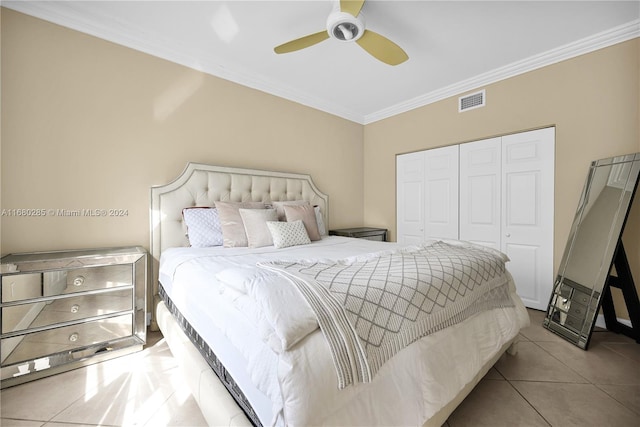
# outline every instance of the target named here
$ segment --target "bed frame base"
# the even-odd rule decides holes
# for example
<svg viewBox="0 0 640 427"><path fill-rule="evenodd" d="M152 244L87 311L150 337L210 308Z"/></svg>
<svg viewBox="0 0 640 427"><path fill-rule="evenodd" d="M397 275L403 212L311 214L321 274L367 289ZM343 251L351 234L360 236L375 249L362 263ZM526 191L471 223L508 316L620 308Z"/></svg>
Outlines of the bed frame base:
<svg viewBox="0 0 640 427"><path fill-rule="evenodd" d="M200 408L205 419L210 426L227 426L231 427L241 426L248 427L253 425L217 377L206 361L193 345L162 301L157 304L156 315L157 323L190 389Z"/></svg>
<svg viewBox="0 0 640 427"><path fill-rule="evenodd" d="M201 354L197 351L163 302L157 304L156 317L158 325L188 383L189 387L201 410L205 419L210 426L252 426L250 421L215 374ZM487 362L473 379L460 391L456 397L441 409L422 426L424 427L441 427L457 407L468 395L505 352L513 357L517 352L517 337L512 341L506 343L494 357Z"/></svg>
<svg viewBox="0 0 640 427"><path fill-rule="evenodd" d="M453 412L477 385L505 352L506 353L513 357L517 352L517 337L512 340L512 341L505 343L499 351L485 364L471 381L446 405L442 408L423 425L423 427L441 427ZM514 354L510 352L514 350Z"/></svg>

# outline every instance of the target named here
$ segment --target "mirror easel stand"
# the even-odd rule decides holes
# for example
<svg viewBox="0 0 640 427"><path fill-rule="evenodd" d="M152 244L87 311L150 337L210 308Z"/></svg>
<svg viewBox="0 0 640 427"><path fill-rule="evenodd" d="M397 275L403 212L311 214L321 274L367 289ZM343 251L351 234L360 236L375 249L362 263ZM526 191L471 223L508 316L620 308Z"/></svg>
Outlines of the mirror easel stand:
<svg viewBox="0 0 640 427"><path fill-rule="evenodd" d="M615 266L616 276L612 275L610 271L602 296L602 308L606 326L607 329L613 332L623 334L633 339L640 344L640 302L631 271L621 238L620 238L617 245L612 267ZM619 288L622 292L629 316L631 326L626 325L618 321L617 318L610 287Z"/></svg>

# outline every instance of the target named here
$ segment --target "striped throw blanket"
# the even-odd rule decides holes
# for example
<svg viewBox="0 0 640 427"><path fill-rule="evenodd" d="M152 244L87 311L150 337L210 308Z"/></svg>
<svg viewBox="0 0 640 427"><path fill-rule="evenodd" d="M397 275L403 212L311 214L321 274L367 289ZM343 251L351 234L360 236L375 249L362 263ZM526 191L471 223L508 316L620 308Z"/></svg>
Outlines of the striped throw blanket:
<svg viewBox="0 0 640 427"><path fill-rule="evenodd" d="M498 307L513 306L508 290L508 275L505 271L505 257L500 257L498 253L472 244L464 245L437 242L428 244L334 262L292 262L282 261L259 263L260 267L277 272L291 280L299 290L316 314L319 325L330 346L340 388L359 382L370 382L381 366L404 347L425 336L462 321L480 311Z"/></svg>

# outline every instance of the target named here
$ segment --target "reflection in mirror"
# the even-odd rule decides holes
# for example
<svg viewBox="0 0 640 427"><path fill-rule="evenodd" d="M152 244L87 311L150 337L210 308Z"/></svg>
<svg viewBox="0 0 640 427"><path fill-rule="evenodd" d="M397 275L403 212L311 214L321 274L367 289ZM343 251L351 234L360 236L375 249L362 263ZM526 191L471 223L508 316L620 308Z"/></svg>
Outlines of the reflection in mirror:
<svg viewBox="0 0 640 427"><path fill-rule="evenodd" d="M610 272L616 256L623 256L621 237L635 191L637 187L640 170L640 153L599 160L592 163L586 180L554 286L544 323L547 328L582 348L587 349L591 335L602 300L602 296L610 282ZM626 286L632 287L637 305L637 294L630 275Z"/></svg>
<svg viewBox="0 0 640 427"><path fill-rule="evenodd" d="M133 295L131 269L130 264L121 264L64 270L53 270L36 273L10 274L1 277L2 287L2 297L1 332L6 338L1 339L0 352L0 366L2 366L38 358L44 349L50 352L60 352L77 347L77 342L70 343L63 333L64 329L49 330L53 325L64 324L120 312L133 311ZM123 335L118 328L113 338L101 327L104 340L114 339ZM120 287L126 288L122 290L104 291ZM124 328L129 323L123 322ZM75 329L89 328L82 326ZM57 298L64 295L68 297Z"/></svg>

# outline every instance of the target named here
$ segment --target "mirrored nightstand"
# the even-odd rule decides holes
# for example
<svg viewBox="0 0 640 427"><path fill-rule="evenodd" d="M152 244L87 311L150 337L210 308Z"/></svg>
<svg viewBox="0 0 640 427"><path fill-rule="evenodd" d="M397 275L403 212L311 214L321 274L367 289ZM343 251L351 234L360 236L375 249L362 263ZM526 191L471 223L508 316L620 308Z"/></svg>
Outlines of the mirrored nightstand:
<svg viewBox="0 0 640 427"><path fill-rule="evenodd" d="M1 338L0 352L1 388L7 387L140 350L146 341L146 297L148 258L146 250L141 247L116 248L12 254L1 258Z"/></svg>
<svg viewBox="0 0 640 427"><path fill-rule="evenodd" d="M348 237L361 238L370 240L381 241L387 241L387 229L367 227L356 227L354 228L350 228L330 230L328 235L334 235Z"/></svg>

